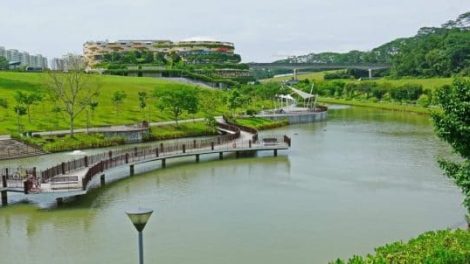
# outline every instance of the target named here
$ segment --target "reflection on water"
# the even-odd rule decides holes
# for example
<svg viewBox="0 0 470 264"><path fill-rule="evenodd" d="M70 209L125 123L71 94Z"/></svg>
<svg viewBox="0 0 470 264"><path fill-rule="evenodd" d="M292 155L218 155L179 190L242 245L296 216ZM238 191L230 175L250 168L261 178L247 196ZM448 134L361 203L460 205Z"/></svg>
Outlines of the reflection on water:
<svg viewBox="0 0 470 264"><path fill-rule="evenodd" d="M288 133L293 139L292 149L274 158L271 152L261 153L255 158L217 160L217 155L204 157L198 165L192 158L169 161L167 169L151 171L107 185L104 189L96 190L61 209L43 210L27 205L18 205L0 209L0 257L4 263L132 263L136 261L135 232L124 213L127 208L138 206L153 208L155 212L145 230L146 259L147 263L285 263L293 260L297 263L324 263L335 258L367 253L380 244L396 240L407 239L424 231L451 227L462 223L464 212L459 191L442 174L436 163L437 156L449 154L449 148L434 137L428 117L406 113L391 112L354 108L331 110L328 122L292 126L264 133ZM136 168L137 173L154 168L159 164L146 164ZM128 168L114 171L115 175L126 172Z"/></svg>

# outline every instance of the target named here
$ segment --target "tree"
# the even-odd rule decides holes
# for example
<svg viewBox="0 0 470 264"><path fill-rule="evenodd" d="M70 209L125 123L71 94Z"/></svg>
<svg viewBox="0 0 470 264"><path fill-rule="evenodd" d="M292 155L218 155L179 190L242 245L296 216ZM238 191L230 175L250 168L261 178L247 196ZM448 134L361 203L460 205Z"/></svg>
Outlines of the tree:
<svg viewBox="0 0 470 264"><path fill-rule="evenodd" d="M14 110L17 116L17 129L18 133L21 133L23 129L23 126L21 122L21 116L25 115L27 112L26 108L24 106L20 105L16 105L14 108Z"/></svg>
<svg viewBox="0 0 470 264"><path fill-rule="evenodd" d="M7 70L9 67L9 63L7 59L5 57L1 56L0 57L0 70Z"/></svg>
<svg viewBox="0 0 470 264"><path fill-rule="evenodd" d="M464 195L464 205L470 213L470 80L455 79L452 86L445 86L436 91L435 99L441 109L432 113L432 117L434 122L435 131L439 137L450 144L455 152L464 160L459 162L448 160L439 160L439 164L449 178L453 179L457 186L461 188Z"/></svg>
<svg viewBox="0 0 470 264"><path fill-rule="evenodd" d="M15 95L15 99L19 105L22 105L26 108L26 112L28 116L28 120L30 124L31 122L31 107L41 101L42 101L43 97L42 95L36 92L30 93L24 93L20 91L17 91Z"/></svg>
<svg viewBox="0 0 470 264"><path fill-rule="evenodd" d="M222 98L216 93L211 92L204 94L200 94L199 99L200 105L204 114L205 121L209 128L210 128L215 131L217 124L217 120L216 122L215 116L217 112L217 107L222 104Z"/></svg>
<svg viewBox="0 0 470 264"><path fill-rule="evenodd" d="M74 136L74 129L75 121L78 115L87 108L88 104L99 95L100 86L95 77L90 74L86 74L83 70L83 60L80 56L70 55L68 58L68 72L64 73L58 72L49 72L48 85L48 90L52 97L57 102L59 107L65 112L68 117L70 130L70 135Z"/></svg>
<svg viewBox="0 0 470 264"><path fill-rule="evenodd" d="M88 104L86 108L87 127L87 134L91 123L90 113L91 111L91 116L93 116L96 109L98 105L98 102L92 99Z"/></svg>
<svg viewBox="0 0 470 264"><path fill-rule="evenodd" d="M154 94L159 98L158 106L160 109L169 111L172 115L175 122L178 127L178 122L180 115L185 112L189 113L193 113L197 112L199 101L197 95L197 90L194 88L189 88L181 86L177 88L169 90L162 91L156 90Z"/></svg>
<svg viewBox="0 0 470 264"><path fill-rule="evenodd" d="M120 107L124 101L127 96L127 94L123 91L115 91L112 96L112 101L115 107L116 114L119 114L120 110L119 112Z"/></svg>
<svg viewBox="0 0 470 264"><path fill-rule="evenodd" d="M228 108L236 112L237 109L249 103L250 102L249 98L241 94L238 90L239 89L233 89L228 98Z"/></svg>
<svg viewBox="0 0 470 264"><path fill-rule="evenodd" d="M148 96L146 92L144 91L140 91L139 93L138 91L139 105L141 112L144 112L147 106L147 102ZM145 117L145 112L144 114L144 119Z"/></svg>

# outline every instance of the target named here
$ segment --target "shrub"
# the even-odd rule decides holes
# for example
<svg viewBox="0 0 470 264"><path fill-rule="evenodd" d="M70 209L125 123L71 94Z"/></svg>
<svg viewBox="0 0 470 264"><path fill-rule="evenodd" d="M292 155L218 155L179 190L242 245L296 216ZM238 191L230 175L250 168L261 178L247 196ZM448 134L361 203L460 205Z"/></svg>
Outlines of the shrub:
<svg viewBox="0 0 470 264"><path fill-rule="evenodd" d="M463 264L470 263L470 231L458 229L456 230L449 230L433 231L422 234L406 243L399 241L375 249L375 255L367 255L366 257L354 256L346 261L340 259L329 263L342 264L358 264L381 263L407 264L408 263L428 263L451 264Z"/></svg>

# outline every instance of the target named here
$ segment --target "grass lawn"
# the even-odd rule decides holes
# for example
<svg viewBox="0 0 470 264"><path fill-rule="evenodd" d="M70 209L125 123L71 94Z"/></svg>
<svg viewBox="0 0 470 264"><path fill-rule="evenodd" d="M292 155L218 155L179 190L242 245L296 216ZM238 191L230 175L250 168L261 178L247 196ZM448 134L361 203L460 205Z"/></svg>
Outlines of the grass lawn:
<svg viewBox="0 0 470 264"><path fill-rule="evenodd" d="M332 71L323 71L317 72L301 73L297 74L297 78L300 80L308 79L311 80L319 81L323 81L324 75L329 72L335 72L336 70ZM263 83L271 81L284 81L291 80L293 77L293 75L288 75L290 76L282 76L265 79L261 80L262 84Z"/></svg>
<svg viewBox="0 0 470 264"><path fill-rule="evenodd" d="M150 97L156 89L177 89L182 86L189 86L189 85L176 82L152 78L137 77L106 76L98 76L98 83L101 87L101 92L97 99L99 104L95 112L91 118L91 126L100 126L116 124L128 124L141 122L147 115L152 122L159 121L170 120L170 114L162 111L155 106L156 102L156 98L150 98L147 103L148 105L146 113L139 110L138 91L145 91ZM0 98L6 99L8 103L8 109L0 108L0 134L8 134L17 132L17 118L14 108L16 104L14 97L16 91L30 92L38 91L46 95L47 73L0 72ZM54 103L46 99L40 103L32 107L32 119L29 123L27 116L22 116L21 121L25 131L42 131L64 129L68 129L68 124L65 120L65 116L60 113L57 114L52 112ZM127 97L118 112L112 102L111 97L115 91L126 91ZM202 95L207 94L213 94L216 96L222 96L224 92L222 91L200 88L193 89L199 89ZM78 118L75 125L77 128L86 126L86 115L83 111ZM218 105L216 111L222 113L227 110L225 105ZM183 119L192 117L184 115L180 117ZM198 113L195 117L201 117L202 113Z"/></svg>
<svg viewBox="0 0 470 264"><path fill-rule="evenodd" d="M255 117L250 117L252 118L240 118L236 120L236 123L240 125L252 128L259 130L263 130L270 129L278 127L285 126L289 124L287 120L283 121L275 121L267 119Z"/></svg>
<svg viewBox="0 0 470 264"><path fill-rule="evenodd" d="M148 140L159 140L179 138L186 137L194 137L201 136L216 135L217 131L210 127L204 122L186 122L184 123L180 123L178 127L174 124L169 125L152 127L151 130L151 136Z"/></svg>

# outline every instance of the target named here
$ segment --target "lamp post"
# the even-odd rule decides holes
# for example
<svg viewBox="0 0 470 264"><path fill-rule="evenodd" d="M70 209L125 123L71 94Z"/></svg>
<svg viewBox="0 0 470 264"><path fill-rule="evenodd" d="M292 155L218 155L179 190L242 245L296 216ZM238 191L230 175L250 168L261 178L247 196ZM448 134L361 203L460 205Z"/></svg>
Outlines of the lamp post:
<svg viewBox="0 0 470 264"><path fill-rule="evenodd" d="M139 208L138 209L127 211L126 213L131 221L134 225L138 232L139 256L139 264L143 264L143 237L142 232L153 211L154 210Z"/></svg>

